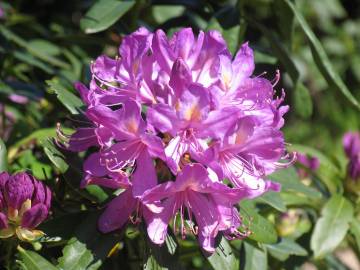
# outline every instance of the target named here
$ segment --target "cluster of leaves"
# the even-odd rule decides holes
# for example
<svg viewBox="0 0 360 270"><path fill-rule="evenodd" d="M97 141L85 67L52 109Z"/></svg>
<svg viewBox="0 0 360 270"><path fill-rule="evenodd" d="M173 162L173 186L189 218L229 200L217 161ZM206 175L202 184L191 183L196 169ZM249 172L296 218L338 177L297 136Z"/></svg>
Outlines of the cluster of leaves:
<svg viewBox="0 0 360 270"><path fill-rule="evenodd" d="M360 5L353 1L329 0L325 1L257 0L151 0L123 1L117 0L31 1L13 0L0 3L5 15L0 21L0 134L5 144L0 143L0 170L29 170L39 179L46 181L53 191L52 218L40 227L47 235L32 245L10 241L0 241L0 264L10 269L244 269L294 269L308 262L320 268L347 269L346 263L335 253L340 247L360 257L360 228L358 198L360 187L348 184L346 169L347 162L341 144L341 137L345 131L360 129L359 107L360 67L360 33ZM286 88L287 98L286 103L291 105L284 131L287 141L292 143L289 149L319 158L321 166L316 172L308 172L307 179L300 179L297 170L306 168L292 167L275 173L270 178L282 184L282 191L278 193L271 192L253 201L243 201L239 206L243 220L252 232L250 238L229 242L219 237L217 251L211 256L202 253L193 237L182 239L170 234L164 246L158 247L149 242L141 226L105 235L97 231L96 224L101 208L115 195L110 191L93 185L81 191L78 186L82 176L82 162L86 153L75 155L57 148L54 142L56 123L61 123L64 132L70 134L74 123L83 121L83 105L71 85L76 81L89 82L89 62L102 53L115 57L122 36L136 30L141 24L152 30L161 28L170 34L180 27L190 26L196 30L218 29L223 35L233 54L241 43L248 40L255 53L258 74L267 69L270 77L278 67L282 74L281 87ZM13 95L27 97L26 105L14 102ZM11 120L5 113L12 113Z"/></svg>

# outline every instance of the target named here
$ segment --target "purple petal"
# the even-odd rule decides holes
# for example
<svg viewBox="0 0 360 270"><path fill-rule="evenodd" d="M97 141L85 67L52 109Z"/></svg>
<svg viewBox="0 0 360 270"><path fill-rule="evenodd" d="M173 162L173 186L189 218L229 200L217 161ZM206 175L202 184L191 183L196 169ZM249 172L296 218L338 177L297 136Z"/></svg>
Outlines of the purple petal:
<svg viewBox="0 0 360 270"><path fill-rule="evenodd" d="M105 165L105 164L101 162L101 154L97 152L90 155L85 161L83 165L83 171L93 176L97 176L99 177L104 176L108 174L108 170Z"/></svg>
<svg viewBox="0 0 360 270"><path fill-rule="evenodd" d="M31 199L33 194L34 188L33 182L31 178L25 173L21 172L11 176L6 183L4 192L5 198L6 201L8 206L13 208L14 209L20 209L22 204L28 199Z"/></svg>
<svg viewBox="0 0 360 270"><path fill-rule="evenodd" d="M85 85L80 82L75 82L74 84L74 88L78 91L82 100L86 105L90 105L91 104L91 100L89 98L89 90Z"/></svg>
<svg viewBox="0 0 360 270"><path fill-rule="evenodd" d="M135 209L137 200L133 198L131 189L128 189L119 195L109 203L104 212L99 219L98 224L99 230L104 233L110 232L123 227L128 221L130 216Z"/></svg>
<svg viewBox="0 0 360 270"><path fill-rule="evenodd" d="M95 133L95 129L93 128L80 128L76 130L76 132L71 135L69 142L68 150L75 152L81 152L87 150L89 147L98 145L98 142L97 137Z"/></svg>
<svg viewBox="0 0 360 270"><path fill-rule="evenodd" d="M177 57L181 57L182 59L187 60L190 54L194 48L194 44L195 38L193 32L191 28L183 28L174 34L171 41L169 42L172 44L174 53Z"/></svg>
<svg viewBox="0 0 360 270"><path fill-rule="evenodd" d="M39 203L32 207L23 214L21 225L24 228L32 229L38 226L41 222L45 220L48 214L48 208L43 204Z"/></svg>
<svg viewBox="0 0 360 270"><path fill-rule="evenodd" d="M233 62L233 68L234 74L242 79L246 78L251 76L255 68L254 57L252 49L248 46L248 41L241 46L241 47L237 54L236 54L235 58Z"/></svg>
<svg viewBox="0 0 360 270"><path fill-rule="evenodd" d="M163 244L166 238L168 225L171 219L178 209L178 206L174 197L171 197L165 201L163 205L163 209L161 213L149 215L149 217L147 217L147 229L148 235L150 239L153 243L161 245L162 244Z"/></svg>
<svg viewBox="0 0 360 270"><path fill-rule="evenodd" d="M0 230L8 228L8 220L6 216L6 215L1 212L0 213Z"/></svg>
<svg viewBox="0 0 360 270"><path fill-rule="evenodd" d="M219 224L220 218L216 206L212 200L201 194L193 191L187 192L188 200L189 207L194 215L199 228L199 232L198 239L203 249L211 253L215 251L214 244L214 240L217 234L217 228Z"/></svg>
<svg viewBox="0 0 360 270"><path fill-rule="evenodd" d="M126 188L128 188L131 184L126 174L124 173L118 173L117 177L108 178L102 177L96 177L89 175L85 176L85 177L81 182L80 188L84 188L88 185L97 185L113 189Z"/></svg>
<svg viewBox="0 0 360 270"><path fill-rule="evenodd" d="M178 58L175 62L172 68L171 73L169 84L173 89L175 93L175 97L179 97L182 93L182 92L185 88L187 86L192 82L192 78L191 73L188 67L184 61L180 58Z"/></svg>
<svg viewBox="0 0 360 270"><path fill-rule="evenodd" d="M343 143L344 149L348 157L350 158L357 155L360 151L360 134L356 132L348 132L344 135L343 139Z"/></svg>
<svg viewBox="0 0 360 270"><path fill-rule="evenodd" d="M141 141L147 146L147 150L151 157L155 158L159 158L163 160L164 161L166 160L164 150L164 144L162 140L157 136L150 134L145 134L141 136Z"/></svg>
<svg viewBox="0 0 360 270"><path fill-rule="evenodd" d="M94 75L98 78L103 81L111 82L115 80L116 79L114 79L118 70L118 61L110 58L104 55L102 55L97 58L92 66L92 71Z"/></svg>
<svg viewBox="0 0 360 270"><path fill-rule="evenodd" d="M174 109L168 105L164 104L156 104L152 108L148 108L147 113L147 122L158 130L164 133L169 132L173 134L176 133L177 123L178 125L178 119L177 117Z"/></svg>
<svg viewBox="0 0 360 270"><path fill-rule="evenodd" d="M157 53L153 54L155 55L156 59L160 66L165 72L169 73L171 72L171 68L175 59L175 57L172 51L168 41L166 35L161 29L157 30L154 36L152 45L153 47L153 51Z"/></svg>
<svg viewBox="0 0 360 270"><path fill-rule="evenodd" d="M157 177L155 169L153 160L152 159L146 150L145 149L138 157L136 161L137 166L135 171L133 174L133 196L136 197L141 197L146 190L148 190L153 187L157 184Z"/></svg>

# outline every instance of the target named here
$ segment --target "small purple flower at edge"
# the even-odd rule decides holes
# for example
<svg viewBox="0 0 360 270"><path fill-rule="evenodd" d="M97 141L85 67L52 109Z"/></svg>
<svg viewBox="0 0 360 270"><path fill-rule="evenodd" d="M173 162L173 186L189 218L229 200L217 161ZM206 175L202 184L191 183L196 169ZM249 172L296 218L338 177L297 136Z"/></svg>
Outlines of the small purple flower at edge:
<svg viewBox="0 0 360 270"><path fill-rule="evenodd" d="M7 238L16 235L21 241L33 241L42 236L44 234L35 228L47 218L51 202L51 190L41 182L37 180L32 176L24 172L17 173L13 175L9 175L6 171L0 174L0 238Z"/></svg>
<svg viewBox="0 0 360 270"><path fill-rule="evenodd" d="M358 132L348 132L344 135L343 140L343 146L346 154L349 159L348 168L348 175L354 180L358 180L360 177L360 133Z"/></svg>
<svg viewBox="0 0 360 270"><path fill-rule="evenodd" d="M113 59L102 55L91 64L92 78L89 88L79 82L74 85L87 107L85 114L88 120L88 125L80 128L71 136L58 132L60 140L70 151L79 152L95 147L97 150L88 156L83 165L85 174L81 186L92 184L124 190L109 203L99 222L99 228L103 233L123 228L129 220L134 222L145 221L149 237L155 244L163 244L171 218L176 231L176 221L179 216L180 232L184 238L188 232L196 234L203 249L209 252L214 252L214 239L220 233L229 239L246 237L248 233L241 229L243 225L236 206L243 198L252 199L269 190L280 191L280 184L268 180L267 176L280 168L288 167L296 158L286 153L284 137L280 130L284 123L283 115L289 110L289 106L282 106L284 91L277 98L274 88L279 79L279 72L273 82L253 74L255 68L253 51L245 42L233 59L221 34L217 31L201 32L196 37L190 28L181 29L169 39L161 29L153 33L143 27L124 38L119 50L120 57Z"/></svg>

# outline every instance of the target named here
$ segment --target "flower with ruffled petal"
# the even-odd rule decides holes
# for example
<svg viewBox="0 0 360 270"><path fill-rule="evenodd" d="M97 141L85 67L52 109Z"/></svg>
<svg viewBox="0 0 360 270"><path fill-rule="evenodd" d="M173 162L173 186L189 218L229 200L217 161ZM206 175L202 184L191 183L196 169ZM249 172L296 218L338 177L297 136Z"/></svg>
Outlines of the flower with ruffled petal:
<svg viewBox="0 0 360 270"><path fill-rule="evenodd" d="M35 228L47 218L51 201L51 193L48 187L27 173L17 173L13 175L9 175L6 171L0 174L0 238L6 238L11 237L16 234L19 239L23 241L32 241L43 235L43 233Z"/></svg>
<svg viewBox="0 0 360 270"><path fill-rule="evenodd" d="M201 245L207 252L214 252L214 240L219 230L227 230L231 228L233 224L232 218L234 209L233 205L242 199L248 197L249 195L246 189L232 189L217 181L212 181L206 168L199 164L195 163L196 164L186 165L177 176L175 182L169 181L159 185L145 192L142 198L143 203L154 213L148 223L147 231L150 238L154 243L161 244L165 241L168 225L171 219L179 211L180 221L180 232L184 238L188 227L190 231L197 235ZM174 230L176 226L176 219L174 218ZM156 203L161 202L160 206Z"/></svg>

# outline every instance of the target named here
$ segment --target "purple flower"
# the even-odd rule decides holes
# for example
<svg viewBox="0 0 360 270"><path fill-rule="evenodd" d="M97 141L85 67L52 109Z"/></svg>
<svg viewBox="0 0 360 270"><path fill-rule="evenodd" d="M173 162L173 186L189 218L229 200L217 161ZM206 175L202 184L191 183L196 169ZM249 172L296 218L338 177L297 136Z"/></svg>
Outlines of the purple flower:
<svg viewBox="0 0 360 270"><path fill-rule="evenodd" d="M357 132L349 132L344 135L343 140L343 146L346 154L350 161L349 160L348 169L348 174L352 179L356 180L360 178L360 134Z"/></svg>
<svg viewBox="0 0 360 270"><path fill-rule="evenodd" d="M90 124L80 128L68 138L59 132L69 149L76 152L94 149L87 157L83 166L85 174L81 186L92 184L115 189L124 189L121 193L109 203L99 221L100 231L107 232L122 228L130 220L137 222L143 218L147 225L149 238L158 245L164 242L169 222L179 214L181 233L184 238L186 230L197 234L202 247L209 252L214 252L214 238L220 232L229 239L245 237L248 233L238 229L242 224L236 205L243 198L254 198L269 190L279 191L281 186L268 180L267 176L277 170L290 165L296 159L286 153L284 137L280 130L284 123L284 115L288 110L289 106L281 106L285 96L284 92L277 98L274 88L280 77L278 72L274 82L253 74L255 68L253 52L246 42L233 59L220 33L216 31L201 32L196 36L190 28L181 29L169 39L161 29L153 33L142 28L124 38L119 50L120 55L114 59L102 55L91 64L92 79L88 88L79 82L75 86L87 107L85 114Z"/></svg>
<svg viewBox="0 0 360 270"><path fill-rule="evenodd" d="M234 209L233 204L241 200L240 199L247 198L249 194L247 189L236 189L230 188L220 182L211 180L208 172L202 165L195 163L196 164L186 165L183 169L177 176L175 182L169 181L159 185L147 191L141 199L154 214L149 221L147 230L150 238L155 244L162 244L165 240L167 232L167 228L171 218L179 211L180 219L180 232L184 236L188 227L193 233L198 235L199 242L204 249L209 252L214 252L214 241L217 234L220 230L224 231L230 229L234 223L232 221ZM174 218L174 230L176 230L176 221ZM155 203L161 202L161 206Z"/></svg>
<svg viewBox="0 0 360 270"><path fill-rule="evenodd" d="M10 175L6 172L0 173L0 238L12 237L15 233L19 239L23 241L32 241L44 234L40 231L34 229L47 218L51 202L51 190L42 183L29 174L23 172Z"/></svg>

